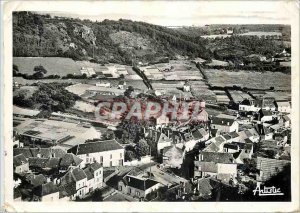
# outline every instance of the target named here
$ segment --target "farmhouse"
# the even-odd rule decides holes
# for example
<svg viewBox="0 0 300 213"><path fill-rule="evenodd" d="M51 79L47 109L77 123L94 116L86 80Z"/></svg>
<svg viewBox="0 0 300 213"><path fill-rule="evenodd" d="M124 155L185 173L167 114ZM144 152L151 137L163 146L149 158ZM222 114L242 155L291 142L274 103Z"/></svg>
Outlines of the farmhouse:
<svg viewBox="0 0 300 213"><path fill-rule="evenodd" d="M83 165L90 164L96 161L97 162L103 167L122 166L124 161L124 148L115 140L104 140L106 141L102 141L86 143L77 145L68 150L68 153L72 153L79 157L79 158L83 160Z"/></svg>
<svg viewBox="0 0 300 213"><path fill-rule="evenodd" d="M290 102L286 101L275 101L276 110L279 112L284 113L290 113L291 111L291 106Z"/></svg>

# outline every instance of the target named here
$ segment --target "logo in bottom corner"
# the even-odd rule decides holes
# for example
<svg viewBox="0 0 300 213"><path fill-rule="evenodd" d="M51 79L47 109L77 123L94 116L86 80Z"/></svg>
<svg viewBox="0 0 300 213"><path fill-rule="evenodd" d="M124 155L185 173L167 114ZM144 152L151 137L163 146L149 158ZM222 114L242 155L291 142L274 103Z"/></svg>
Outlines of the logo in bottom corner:
<svg viewBox="0 0 300 213"><path fill-rule="evenodd" d="M280 188L277 188L274 186L269 187L263 186L263 188L262 188L260 183L257 183L257 185L255 189L253 191L254 195L258 194L260 196L272 196L283 195L285 194L281 192Z"/></svg>

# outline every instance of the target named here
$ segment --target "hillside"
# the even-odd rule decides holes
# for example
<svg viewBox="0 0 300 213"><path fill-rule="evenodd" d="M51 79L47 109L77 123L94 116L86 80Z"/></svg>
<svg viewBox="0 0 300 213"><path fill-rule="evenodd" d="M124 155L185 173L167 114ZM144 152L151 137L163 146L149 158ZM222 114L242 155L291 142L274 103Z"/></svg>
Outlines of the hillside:
<svg viewBox="0 0 300 213"><path fill-rule="evenodd" d="M137 61L147 62L156 61L165 57L173 58L177 55L187 55L193 57L209 58L213 55L205 46L204 39L192 37L168 28L154 25L142 22L137 22L121 19L117 21L105 20L101 22L94 22L87 20L83 20L59 17L55 17L27 12L14 12L13 17L13 56L18 57L62 57L71 58L75 60L93 60L100 63L105 63L109 62L127 64L132 64L132 57Z"/></svg>

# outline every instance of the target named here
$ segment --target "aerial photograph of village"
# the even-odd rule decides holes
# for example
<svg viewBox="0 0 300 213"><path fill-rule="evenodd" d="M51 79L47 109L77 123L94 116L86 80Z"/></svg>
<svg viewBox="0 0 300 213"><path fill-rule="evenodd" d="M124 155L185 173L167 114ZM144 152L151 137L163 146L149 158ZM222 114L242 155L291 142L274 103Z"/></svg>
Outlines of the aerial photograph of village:
<svg viewBox="0 0 300 213"><path fill-rule="evenodd" d="M185 202L268 201L272 202L291 201L291 26L282 24L206 24L199 26L165 26L126 18L117 20L105 19L97 21L60 14L28 11L13 12L13 63L12 68L13 86L13 196L15 201L30 202L58 201L73 202Z"/></svg>

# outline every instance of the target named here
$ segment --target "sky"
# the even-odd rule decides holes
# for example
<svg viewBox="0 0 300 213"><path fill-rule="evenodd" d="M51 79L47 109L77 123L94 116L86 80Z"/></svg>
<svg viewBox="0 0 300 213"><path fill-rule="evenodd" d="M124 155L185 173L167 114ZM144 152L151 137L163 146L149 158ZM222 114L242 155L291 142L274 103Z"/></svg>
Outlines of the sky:
<svg viewBox="0 0 300 213"><path fill-rule="evenodd" d="M130 19L136 21L141 21L164 26L202 26L206 24L289 24L289 18L291 14L289 4L296 4L296 1L212 1L154 1L106 1L66 2L62 5L53 1L50 3L43 3L39 4L39 10L48 11L53 15L64 16L83 19L89 19L95 21L101 21L105 19L117 20L121 18L126 19Z"/></svg>

